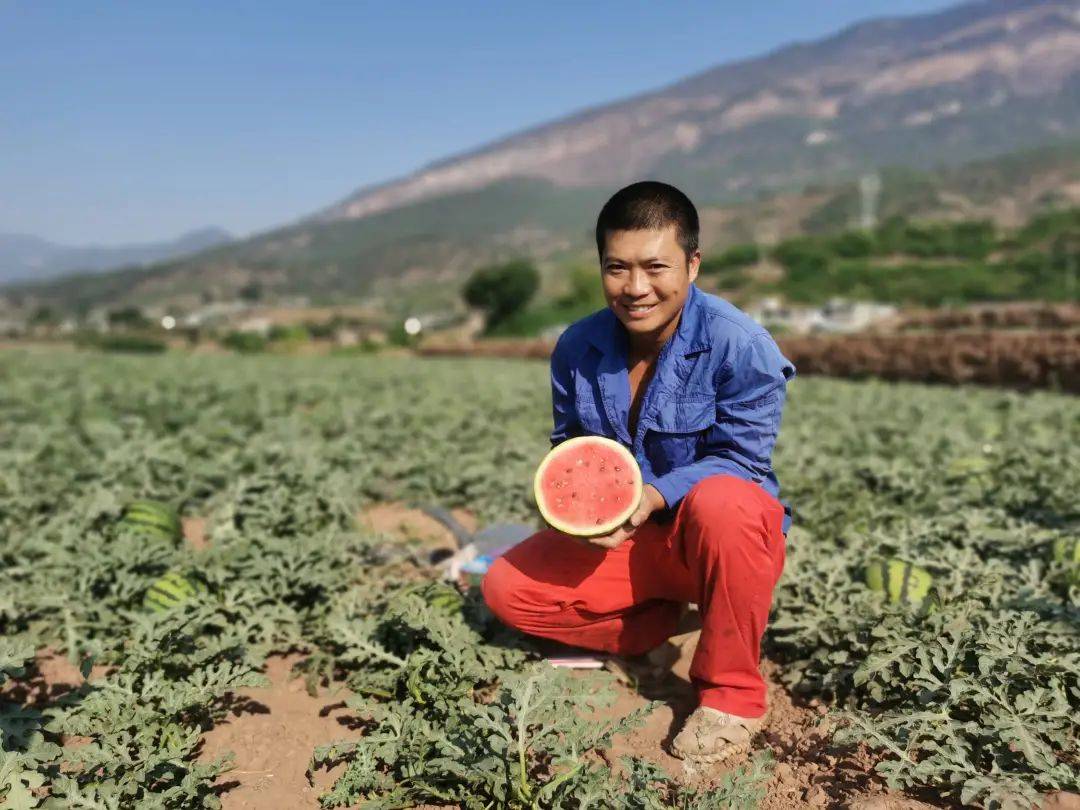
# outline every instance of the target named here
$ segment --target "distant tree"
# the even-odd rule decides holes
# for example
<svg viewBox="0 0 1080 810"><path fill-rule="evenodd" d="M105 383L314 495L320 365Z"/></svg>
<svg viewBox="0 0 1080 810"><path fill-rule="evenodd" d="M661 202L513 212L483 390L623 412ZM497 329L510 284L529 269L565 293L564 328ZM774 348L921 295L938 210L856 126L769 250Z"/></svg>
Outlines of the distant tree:
<svg viewBox="0 0 1080 810"><path fill-rule="evenodd" d="M125 334L100 335L93 341L92 345L102 351L124 353L153 354L164 353L168 349L167 345L163 340L143 334Z"/></svg>
<svg viewBox="0 0 1080 810"><path fill-rule="evenodd" d="M221 341L222 345L236 352L246 354L256 353L264 351L267 345L267 339L258 333L250 332L242 332L234 331L224 336Z"/></svg>
<svg viewBox="0 0 1080 810"><path fill-rule="evenodd" d="M34 312L29 319L30 325L39 325L43 326L55 324L58 319L57 313L50 307L45 305L40 305Z"/></svg>
<svg viewBox="0 0 1080 810"><path fill-rule="evenodd" d="M278 342L301 343L306 342L311 339L311 334L306 326L301 324L287 325L276 324L269 329L267 336L268 340L272 342Z"/></svg>
<svg viewBox="0 0 1080 810"><path fill-rule="evenodd" d="M829 265L829 257L819 240L809 237L793 237L780 243L773 251L773 258L780 262L787 270L789 279L799 281L807 280L824 273Z"/></svg>
<svg viewBox="0 0 1080 810"><path fill-rule="evenodd" d="M540 276L534 265L529 260L516 260L504 264L485 267L476 270L468 280L463 290L463 298L468 305L483 310L487 317L487 326L489 330L526 307L539 288Z"/></svg>
<svg viewBox="0 0 1080 810"><path fill-rule="evenodd" d="M140 329L148 326L149 322L138 307L132 306L109 311L107 315L108 323L113 327L118 327L132 329Z"/></svg>
<svg viewBox="0 0 1080 810"><path fill-rule="evenodd" d="M559 297L555 302L564 309L587 309L592 308L599 309L606 306L600 275L594 264L574 266L567 275L568 288L566 293Z"/></svg>
<svg viewBox="0 0 1080 810"><path fill-rule="evenodd" d="M952 226L952 253L958 257L970 259L983 259L994 249L996 236L995 226L990 220L955 222Z"/></svg>
<svg viewBox="0 0 1080 810"><path fill-rule="evenodd" d="M261 283L257 281L253 281L239 288L237 292L238 297L242 300L250 303L254 303L262 300L264 291Z"/></svg>
<svg viewBox="0 0 1080 810"><path fill-rule="evenodd" d="M830 242L830 249L837 256L844 258L864 258L872 255L875 249L875 244L872 235L863 231L846 231L832 238Z"/></svg>
<svg viewBox="0 0 1080 810"><path fill-rule="evenodd" d="M733 245L714 257L704 260L701 266L701 272L708 274L745 267L757 263L760 259L760 250L757 244L751 243Z"/></svg>

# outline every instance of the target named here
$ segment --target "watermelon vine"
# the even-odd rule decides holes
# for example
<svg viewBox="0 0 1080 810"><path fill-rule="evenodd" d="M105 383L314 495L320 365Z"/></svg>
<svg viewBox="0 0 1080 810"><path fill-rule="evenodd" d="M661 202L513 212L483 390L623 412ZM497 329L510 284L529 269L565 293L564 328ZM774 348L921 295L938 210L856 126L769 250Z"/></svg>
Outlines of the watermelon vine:
<svg viewBox="0 0 1080 810"><path fill-rule="evenodd" d="M477 600L422 581L409 548L360 529L356 515L372 502L400 500L469 507L484 519L534 520L529 484L548 443L547 370L539 364L381 359L204 358L167 356L149 359L8 353L0 356L0 804L17 808L213 807L229 760L201 761L198 741L233 706L239 689L260 683L266 656L287 649L304 654L297 672L312 682L344 684L358 728L312 753L312 768L343 762L343 774L322 800L326 806L452 804L464 807L754 807L770 767L763 756L710 792L686 791L645 760L608 764L602 755L614 735L641 717L596 724L588 716L612 696L603 682L556 675L491 621ZM766 645L790 688L832 704L839 743L864 740L879 751L881 776L898 789L926 787L945 798L988 807L1026 807L1042 791L1080 789L1080 578L1074 551L1080 531L1080 411L1072 397L800 379L793 387L776 457L778 473L797 514ZM70 659L95 676L62 694L42 696L38 668L45 648ZM201 551L176 538L167 512L129 509L139 501L205 520L210 546ZM901 581L892 599L893 566L882 567L880 591L866 586L866 570L878 560L898 560Z"/></svg>

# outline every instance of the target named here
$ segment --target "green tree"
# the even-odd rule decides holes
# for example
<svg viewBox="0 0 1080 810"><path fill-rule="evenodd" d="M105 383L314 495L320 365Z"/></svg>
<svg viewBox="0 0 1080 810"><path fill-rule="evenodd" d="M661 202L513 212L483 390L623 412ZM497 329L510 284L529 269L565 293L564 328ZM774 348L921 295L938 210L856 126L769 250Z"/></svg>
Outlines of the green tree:
<svg viewBox="0 0 1080 810"><path fill-rule="evenodd" d="M150 323L139 308L134 306L129 306L108 312L107 316L110 326L118 328L139 329L148 327Z"/></svg>
<svg viewBox="0 0 1080 810"><path fill-rule="evenodd" d="M594 264L584 264L573 267L567 276L568 286L567 292L556 300L559 307L570 310L586 310L599 309L606 306L600 275Z"/></svg>
<svg viewBox="0 0 1080 810"><path fill-rule="evenodd" d="M703 260L700 268L703 273L716 273L728 270L742 268L757 263L760 259L761 252L757 244L751 243L733 245L714 257Z"/></svg>
<svg viewBox="0 0 1080 810"><path fill-rule="evenodd" d="M875 243L872 235L864 231L849 230L841 233L832 238L829 245L834 255L846 258L863 258L871 256L875 249Z"/></svg>
<svg viewBox="0 0 1080 810"><path fill-rule="evenodd" d="M502 264L480 268L473 273L463 289L464 300L469 305L483 310L487 317L487 327L489 331L503 321L524 309L539 288L540 278L535 266L529 260L517 260Z"/></svg>

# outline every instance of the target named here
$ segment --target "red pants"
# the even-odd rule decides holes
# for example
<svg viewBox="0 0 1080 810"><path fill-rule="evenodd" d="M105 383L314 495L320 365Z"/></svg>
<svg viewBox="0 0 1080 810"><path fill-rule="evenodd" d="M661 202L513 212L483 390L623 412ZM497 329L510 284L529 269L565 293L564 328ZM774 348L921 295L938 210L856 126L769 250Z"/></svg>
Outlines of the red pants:
<svg viewBox="0 0 1080 810"><path fill-rule="evenodd" d="M547 528L521 543L493 563L481 585L486 602L501 621L521 631L576 646L625 655L638 655L666 641L675 631L684 603L697 602L703 618L703 630L689 671L703 705L744 717L760 717L766 710L766 687L758 668L761 641L769 614L773 589L782 571L785 554L782 505L759 485L725 474L701 480L682 501L672 522L663 524L651 519L614 551L579 545L556 530Z"/></svg>

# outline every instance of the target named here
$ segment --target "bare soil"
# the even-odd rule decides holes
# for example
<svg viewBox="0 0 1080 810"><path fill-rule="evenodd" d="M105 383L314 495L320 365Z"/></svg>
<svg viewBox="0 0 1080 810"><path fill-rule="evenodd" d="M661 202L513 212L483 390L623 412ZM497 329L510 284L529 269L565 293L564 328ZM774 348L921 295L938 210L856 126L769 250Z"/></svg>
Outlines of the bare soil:
<svg viewBox="0 0 1080 810"><path fill-rule="evenodd" d="M356 735L341 695L332 688L310 696L300 679L289 679L294 658L272 658L267 664L270 687L244 690L237 697L235 714L205 735L201 757L209 761L231 750L235 753L235 767L219 781L224 810L273 807L318 809L317 796L331 785L342 770L307 772L314 747ZM868 810L910 810L932 806L889 793L872 773L874 758L865 751L832 751L827 742L829 728L821 722L825 707L799 706L777 682L774 665L766 660L762 669L769 683L770 714L766 727L757 740L757 749L770 748L777 762L762 810L784 810L795 807L859 807ZM618 736L604 758L617 769L624 755L656 761L671 777L694 787L710 787L732 768L745 764L749 755L720 766L695 767L671 756L666 748L697 703L689 678L690 663L700 632L694 630L674 637L649 655L633 661L610 659L608 668L619 678L616 702L598 714L597 720L614 720L654 700L660 702L640 728ZM365 528L403 542L419 543L427 549L454 548L454 536L438 521L401 503L383 503L366 507L357 518ZM185 521L185 535L196 547L202 539L202 525L195 520ZM477 529L475 516L458 509L452 513L470 531Z"/></svg>
<svg viewBox="0 0 1080 810"><path fill-rule="evenodd" d="M236 705L243 707L205 735L201 758L208 761L231 751L235 752L235 767L220 779L224 810L251 810L269 807L318 809L317 796L331 785L341 770L307 772L314 747L356 736L341 693L324 689L314 698L307 693L301 680L288 677L295 657L271 658L267 667L271 687L242 690ZM798 706L773 677L776 666L766 661L762 669L769 679L771 708L768 724L757 740L756 750L770 749L777 761L762 810L786 810L797 807L857 807L866 810L905 810L949 806L925 803L888 791L871 771L875 760L866 750L844 751L832 748L827 742L828 726L820 721L824 707ZM669 755L666 747L694 706L694 693L686 677L697 634L693 633L669 641L677 654L666 670L658 671L653 660L623 663L617 669L637 681L619 685L616 703L599 714L598 719L616 719L654 699L663 701L642 727L618 737L604 759L617 768L623 755L651 759L680 782L700 788L713 785L731 769L746 764L749 755L722 766L692 766Z"/></svg>
<svg viewBox="0 0 1080 810"><path fill-rule="evenodd" d="M345 766L309 772L308 767L315 747L361 734L344 702L348 692L339 687L322 688L312 697L301 679L290 677L297 655L271 657L265 666L270 686L242 690L234 696L227 719L205 734L199 759L209 762L232 751L235 765L218 780L224 810L253 810L257 808L319 808L318 796L332 785ZM888 790L873 770L877 757L863 746L842 748L832 745L826 706L796 699L778 682L778 665L766 659L761 668L769 686L769 712L765 726L755 740L755 751L770 750L776 762L761 810L787 810L791 808L850 808L860 810L913 810L956 806L929 798L932 804ZM696 704L688 670L700 631L679 634L648 655L634 660L609 659L608 668L618 679L616 703L598 713L597 720L615 720L653 700L660 702L641 727L617 737L604 758L617 769L623 755L650 759L683 784L699 788L713 785L730 770L745 765L751 754L720 765L695 767L671 756L666 748ZM371 530L433 548L455 546L454 537L439 522L398 502L367 507L359 519ZM42 708L84 682L77 667L50 649L39 652L31 677L4 687L4 696ZM204 518L184 518L184 538L198 550L208 545ZM1043 810L1080 810L1080 796L1068 792L1047 795ZM455 517L472 532L477 520L467 511L454 511ZM91 671L89 681L105 676L109 668L98 666ZM85 741L71 738L66 745L79 745Z"/></svg>
<svg viewBox="0 0 1080 810"><path fill-rule="evenodd" d="M315 747L359 735L343 702L347 694L332 687L309 696L302 680L289 677L297 655L270 658L265 669L271 686L241 690L227 719L205 734L199 759L209 762L232 751L235 765L218 781L224 810L252 810L266 808L319 809L318 796L332 785L343 769L307 771ZM864 747L842 749L831 745L825 706L795 700L777 681L777 666L766 659L761 668L769 684L770 709L766 726L756 739L755 751L770 749L776 761L761 810L788 810L792 808L850 808L854 810L916 810L957 807L947 802L926 802L888 790L872 770L877 758ZM617 738L605 757L614 768L624 755L653 760L680 783L700 788L716 784L729 770L746 764L750 754L720 766L692 767L668 754L667 746L696 702L687 675L698 633L679 635L642 660L613 662L612 670L621 678L616 703L599 714L598 719L616 719L652 700L662 701L641 727ZM42 707L83 683L78 667L46 648L35 659L35 676L17 685L5 684L4 696ZM1080 795L1060 791L1046 796L1041 810L1080 810ZM105 675L108 669L98 666L90 673L90 682ZM68 739L66 745L81 745L85 740Z"/></svg>
<svg viewBox="0 0 1080 810"><path fill-rule="evenodd" d="M781 349L803 374L858 379L873 377L887 380L950 384L973 384L1025 390L1047 388L1080 394L1080 331L1073 328L1022 329L1009 327L888 334L866 333L830 336L782 336L777 340ZM418 353L430 356L498 357L523 359L549 357L555 342L541 339L516 340L506 339L456 343L432 341L420 345ZM948 323L1015 323L1007 312L988 316L981 312L969 315L954 315ZM1063 309L1048 315L1031 315L1032 321L1071 318L1071 312Z"/></svg>
<svg viewBox="0 0 1080 810"><path fill-rule="evenodd" d="M421 510L409 507L399 502L389 502L376 504L366 507L359 516L361 524L372 531L396 536L402 539L416 538L423 539L436 543L454 542L453 534L441 523ZM461 509L453 509L449 512L470 532L475 532L478 526L476 517L467 510Z"/></svg>
<svg viewBox="0 0 1080 810"><path fill-rule="evenodd" d="M205 735L200 760L211 761L232 751L235 755L234 768L223 775L219 783L224 810L260 810L267 808L319 808L317 797L332 785L340 771L315 771L309 781L308 768L315 746L355 736L358 732L350 731L342 696L323 689L316 698L309 695L302 680L288 677L296 657L279 657L268 660L266 673L272 682L269 687L243 690L236 712Z"/></svg>
<svg viewBox="0 0 1080 810"><path fill-rule="evenodd" d="M191 517L184 517L182 520L183 534L185 541L197 551L202 551L209 547L209 540L206 530L206 519L202 517L195 516Z"/></svg>

